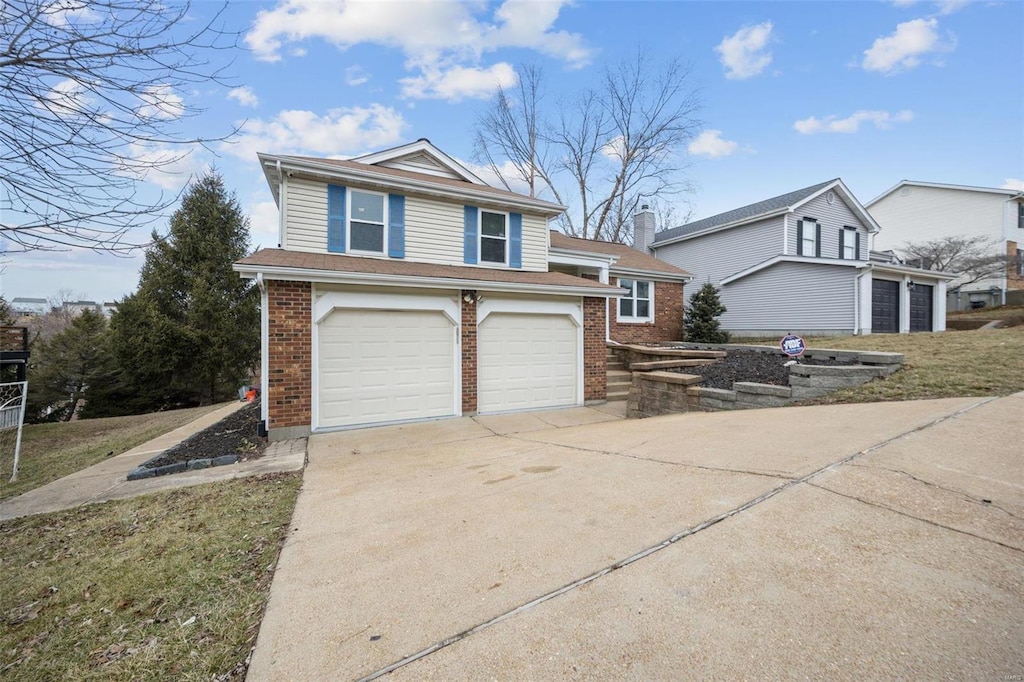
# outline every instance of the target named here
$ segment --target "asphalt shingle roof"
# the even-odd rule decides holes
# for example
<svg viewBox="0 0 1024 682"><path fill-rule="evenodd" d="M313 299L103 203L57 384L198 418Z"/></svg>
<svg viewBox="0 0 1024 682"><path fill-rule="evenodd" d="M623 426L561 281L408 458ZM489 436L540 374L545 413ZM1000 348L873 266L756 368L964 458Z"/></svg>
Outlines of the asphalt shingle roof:
<svg viewBox="0 0 1024 682"><path fill-rule="evenodd" d="M612 255L618 259L611 269L619 268L663 273L680 279L684 279L691 276L689 272L646 254L624 244L571 237L559 232L551 230L550 235L551 247L588 253L598 253Z"/></svg>
<svg viewBox="0 0 1024 682"><path fill-rule="evenodd" d="M655 235L654 247L661 242L679 237L709 230L727 224L753 218L791 206L804 200L837 180L833 179L818 184L771 198L677 227L660 232Z"/></svg>

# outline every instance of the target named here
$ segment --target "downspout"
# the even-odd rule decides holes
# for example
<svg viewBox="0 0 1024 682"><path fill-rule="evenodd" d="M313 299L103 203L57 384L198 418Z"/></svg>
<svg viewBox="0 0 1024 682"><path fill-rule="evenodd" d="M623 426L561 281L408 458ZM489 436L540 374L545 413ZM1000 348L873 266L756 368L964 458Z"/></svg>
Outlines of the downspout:
<svg viewBox="0 0 1024 682"><path fill-rule="evenodd" d="M269 358L269 296L262 272L256 274L256 282L260 292L260 320L261 336L260 347L261 359L260 382L260 401L261 419L263 436L269 431L268 415L269 403L269 382L268 378Z"/></svg>
<svg viewBox="0 0 1024 682"><path fill-rule="evenodd" d="M279 187L278 197L279 205L279 237L278 248L283 248L284 238L284 178L281 161L278 158L276 165Z"/></svg>
<svg viewBox="0 0 1024 682"><path fill-rule="evenodd" d="M610 324L611 304L612 299L606 297L606 344L611 342L610 333ZM609 271L608 267L602 267L599 271L599 282L605 284L609 284Z"/></svg>

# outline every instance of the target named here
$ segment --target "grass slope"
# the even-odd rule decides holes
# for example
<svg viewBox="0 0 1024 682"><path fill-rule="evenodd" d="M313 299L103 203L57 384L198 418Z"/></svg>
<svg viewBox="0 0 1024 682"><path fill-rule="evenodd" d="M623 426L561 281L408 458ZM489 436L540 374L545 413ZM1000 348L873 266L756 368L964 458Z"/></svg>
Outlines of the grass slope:
<svg viewBox="0 0 1024 682"><path fill-rule="evenodd" d="M891 376L875 380L854 389L844 389L804 404L866 402L976 396L998 396L1024 391L1024 327L995 330L907 334L874 334L866 336L806 338L808 347L897 352L905 355L905 368Z"/></svg>
<svg viewBox="0 0 1024 682"><path fill-rule="evenodd" d="M261 621L273 573L302 478L297 474L282 474L210 484L0 523L0 542L4 548L0 562L0 677L6 680L74 679L137 680L227 680L244 678L247 658Z"/></svg>
<svg viewBox="0 0 1024 682"><path fill-rule="evenodd" d="M15 496L95 464L108 456L121 454L149 440L188 423L222 406L223 404L203 407L132 416L82 420L72 422L26 425L23 430L18 481L9 483L13 461L13 441L9 451L0 452L0 500Z"/></svg>

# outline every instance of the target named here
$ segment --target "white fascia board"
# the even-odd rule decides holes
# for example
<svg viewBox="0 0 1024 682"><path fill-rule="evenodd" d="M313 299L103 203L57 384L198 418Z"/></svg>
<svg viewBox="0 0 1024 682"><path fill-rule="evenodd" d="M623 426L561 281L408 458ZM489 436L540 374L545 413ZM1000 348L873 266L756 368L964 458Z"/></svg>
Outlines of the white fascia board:
<svg viewBox="0 0 1024 682"><path fill-rule="evenodd" d="M609 271L612 276L623 276L630 279L645 279L657 281L680 282L689 282L694 278L689 275L676 274L633 268L623 268L612 266Z"/></svg>
<svg viewBox="0 0 1024 682"><path fill-rule="evenodd" d="M829 265L861 269L870 266L868 261L795 256L784 256L780 255L762 262L720 280L721 286L730 283L782 262L803 263L821 265Z"/></svg>
<svg viewBox="0 0 1024 682"><path fill-rule="evenodd" d="M781 208L754 216L733 221L716 227L689 234L683 235L662 241L657 241L651 244L652 249L662 248L667 245L718 232L735 227L785 214L792 210L787 207Z"/></svg>
<svg viewBox="0 0 1024 682"><path fill-rule="evenodd" d="M871 264L873 269L882 272L904 275L909 275L921 278L950 281L956 279L958 275L939 271L929 270L898 265L881 263L875 262Z"/></svg>
<svg viewBox="0 0 1024 682"><path fill-rule="evenodd" d="M558 264L597 268L607 267L617 261L617 257L604 254L595 254L576 251L551 248L549 251L548 262Z"/></svg>
<svg viewBox="0 0 1024 682"><path fill-rule="evenodd" d="M554 296L620 297L625 293L615 288L611 289L583 286L544 285L509 282L498 282L457 278L448 278L316 270L275 266L250 266L234 264L232 268L244 278L253 278L262 273L264 280L279 280L323 283L423 288L428 289L466 289L510 293L529 293Z"/></svg>
<svg viewBox="0 0 1024 682"><path fill-rule="evenodd" d="M275 163L280 159L283 169L308 173L346 182L354 182L379 186L385 190L398 190L411 191L443 198L462 200L469 199L477 203L510 207L547 218L553 218L563 214L567 207L547 202L509 195L498 195L471 189L463 190L424 180L375 173L372 167L364 171L330 164L282 157L261 156L265 169L268 163Z"/></svg>
<svg viewBox="0 0 1024 682"><path fill-rule="evenodd" d="M838 179L825 187L799 202L790 207L790 212L831 190L838 190L846 202L858 216L868 229L870 233L875 233L881 229L879 225L868 212L864 206L857 199L841 179Z"/></svg>
<svg viewBox="0 0 1024 682"><path fill-rule="evenodd" d="M1024 192L1018 190L999 188L994 188L930 182L902 180L865 204L867 208L889 195L896 190L906 185L942 189L949 189L956 190L998 194L1014 198L1024 196Z"/></svg>
<svg viewBox="0 0 1024 682"><path fill-rule="evenodd" d="M480 185L487 185L484 181L424 138L411 143L350 159L357 162L372 165L387 161L398 159L419 152L424 152L453 172L469 182Z"/></svg>

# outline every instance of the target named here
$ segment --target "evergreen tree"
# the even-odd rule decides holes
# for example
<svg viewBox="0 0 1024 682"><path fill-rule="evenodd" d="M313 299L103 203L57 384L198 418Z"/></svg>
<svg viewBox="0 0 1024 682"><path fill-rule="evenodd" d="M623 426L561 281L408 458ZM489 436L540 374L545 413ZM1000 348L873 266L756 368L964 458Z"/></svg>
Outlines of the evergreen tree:
<svg viewBox="0 0 1024 682"><path fill-rule="evenodd" d="M248 253L248 221L233 193L228 193L219 175L211 172L195 182L184 194L181 206L172 216L168 238L157 240L147 251L137 292L121 301L111 323L113 350L125 373L118 386L110 386L109 397L119 402L128 396L132 405L104 405L104 414L126 409L136 412L198 404L203 405L231 398L259 358L259 318L257 290L252 282L241 279L231 265Z"/></svg>
<svg viewBox="0 0 1024 682"><path fill-rule="evenodd" d="M30 390L28 391L27 418L33 421L69 421L88 396L90 387L113 369L106 336L107 322L104 316L89 309L74 318L70 326L46 341L40 341L33 349L32 363L28 376Z"/></svg>
<svg viewBox="0 0 1024 682"><path fill-rule="evenodd" d="M728 343L730 336L728 332L720 330L718 317L728 310L721 302L717 288L709 282L705 284L695 293L691 296L684 320L686 340L699 343Z"/></svg>

